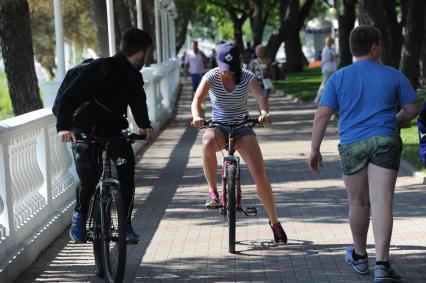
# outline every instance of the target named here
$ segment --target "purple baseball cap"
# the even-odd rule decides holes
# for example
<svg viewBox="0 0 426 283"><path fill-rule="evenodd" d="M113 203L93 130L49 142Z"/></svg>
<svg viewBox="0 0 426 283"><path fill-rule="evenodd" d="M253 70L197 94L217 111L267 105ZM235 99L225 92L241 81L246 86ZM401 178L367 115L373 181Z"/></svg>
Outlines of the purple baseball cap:
<svg viewBox="0 0 426 283"><path fill-rule="evenodd" d="M228 71L235 72L239 70L240 68L240 53L239 49L235 44L231 43L223 43L217 47L217 60L218 66L220 71Z"/></svg>

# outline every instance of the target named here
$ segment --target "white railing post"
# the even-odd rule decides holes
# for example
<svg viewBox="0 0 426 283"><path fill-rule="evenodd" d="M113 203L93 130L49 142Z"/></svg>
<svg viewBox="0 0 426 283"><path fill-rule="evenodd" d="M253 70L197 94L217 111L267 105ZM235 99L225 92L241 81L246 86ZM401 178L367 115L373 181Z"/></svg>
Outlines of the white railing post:
<svg viewBox="0 0 426 283"><path fill-rule="evenodd" d="M1 153L1 164L0 181L3 180L0 187L0 197L3 205L3 209L0 213L0 243L7 237L13 236L15 231L14 227L13 222L14 217L13 212L12 185L10 167L10 163L8 151L10 139L3 137L0 139ZM2 130L6 130L7 128L0 125L0 135L4 135Z"/></svg>
<svg viewBox="0 0 426 283"><path fill-rule="evenodd" d="M115 55L116 51L115 34L114 14L113 0L106 0L107 10L108 31L109 45L109 52L110 56L111 56Z"/></svg>
<svg viewBox="0 0 426 283"><path fill-rule="evenodd" d="M64 44L63 27L62 14L62 0L54 0L54 10L55 28L56 50L57 68L57 72L56 77L57 81L61 81L64 77L65 73L65 67Z"/></svg>
<svg viewBox="0 0 426 283"><path fill-rule="evenodd" d="M143 17L142 4L142 0L136 0L136 4L137 18L137 26L139 29L143 29Z"/></svg>
<svg viewBox="0 0 426 283"><path fill-rule="evenodd" d="M162 49L161 39L161 35L160 16L160 5L159 1L161 0L155 0L154 5L155 21L155 25L156 45L156 54L157 64L160 64L162 61L162 53L161 49Z"/></svg>

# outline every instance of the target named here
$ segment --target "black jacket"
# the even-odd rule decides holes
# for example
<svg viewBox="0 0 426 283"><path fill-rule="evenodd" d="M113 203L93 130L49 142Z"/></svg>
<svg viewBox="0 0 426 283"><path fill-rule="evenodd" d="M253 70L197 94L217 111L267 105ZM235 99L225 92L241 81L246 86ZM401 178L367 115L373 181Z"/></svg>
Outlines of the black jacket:
<svg viewBox="0 0 426 283"><path fill-rule="evenodd" d="M56 127L58 131L65 130L70 130L73 128L81 128L73 124L73 114L83 103L95 99L107 111L102 114L95 114L96 118L91 121L86 121L91 125L91 129L101 130L103 134L114 133L118 132L127 127L127 122L125 119L127 111L127 106L130 106L132 113L139 128L151 128L146 102L146 95L143 88L144 82L141 73L132 66L125 56L120 53L112 57L98 59L91 63L82 70L63 92L58 94L53 107L53 111L57 117L57 122Z"/></svg>

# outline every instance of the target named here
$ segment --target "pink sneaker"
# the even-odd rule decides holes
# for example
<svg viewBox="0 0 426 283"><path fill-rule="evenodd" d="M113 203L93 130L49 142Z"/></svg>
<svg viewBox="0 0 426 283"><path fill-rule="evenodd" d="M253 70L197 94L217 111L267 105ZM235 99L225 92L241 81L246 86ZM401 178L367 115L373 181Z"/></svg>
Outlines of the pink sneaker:
<svg viewBox="0 0 426 283"><path fill-rule="evenodd" d="M287 236L279 221L276 223L271 225L271 222L269 222L270 225L273 232L275 242L278 243L280 242L287 243Z"/></svg>
<svg viewBox="0 0 426 283"><path fill-rule="evenodd" d="M219 208L220 206L219 199L219 195L217 191L218 190L210 190L208 200L207 198L206 204L205 204L207 208Z"/></svg>

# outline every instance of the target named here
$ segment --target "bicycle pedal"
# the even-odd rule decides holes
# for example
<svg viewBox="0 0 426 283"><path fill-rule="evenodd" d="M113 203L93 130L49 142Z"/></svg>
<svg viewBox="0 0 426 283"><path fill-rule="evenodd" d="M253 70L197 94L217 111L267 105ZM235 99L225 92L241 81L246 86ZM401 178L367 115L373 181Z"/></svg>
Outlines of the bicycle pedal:
<svg viewBox="0 0 426 283"><path fill-rule="evenodd" d="M257 215L257 211L256 207L246 207L246 209L244 211L247 217L248 216L255 216Z"/></svg>

